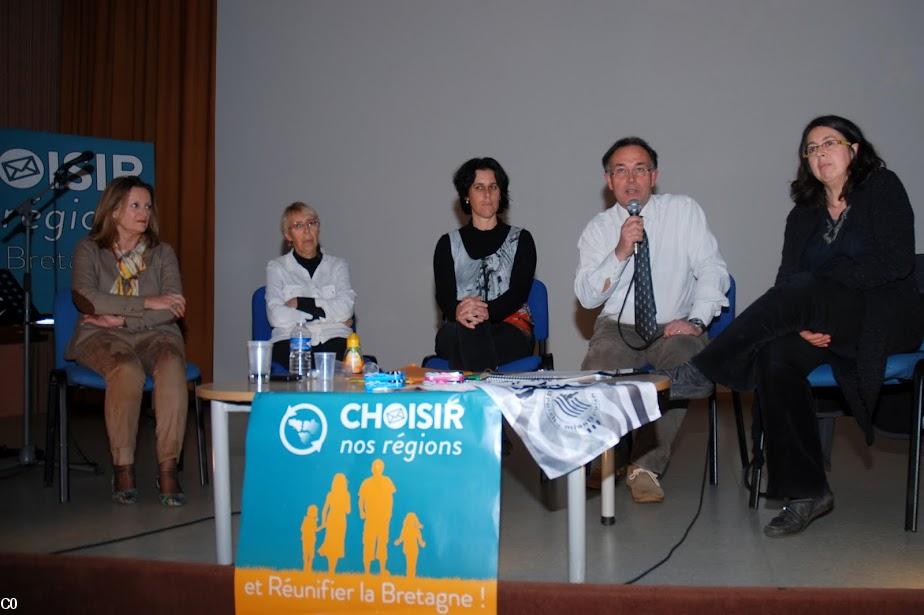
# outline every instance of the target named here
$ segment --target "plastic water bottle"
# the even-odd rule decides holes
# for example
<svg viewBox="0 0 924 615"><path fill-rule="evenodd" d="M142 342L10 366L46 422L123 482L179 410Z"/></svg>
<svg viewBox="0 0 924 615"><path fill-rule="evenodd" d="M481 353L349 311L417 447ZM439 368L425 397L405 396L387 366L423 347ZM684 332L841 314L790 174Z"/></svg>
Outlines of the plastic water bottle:
<svg viewBox="0 0 924 615"><path fill-rule="evenodd" d="M310 376L312 367L311 354L311 342L307 325L303 322L299 322L293 327L290 338L289 371L293 374L297 374L301 376Z"/></svg>

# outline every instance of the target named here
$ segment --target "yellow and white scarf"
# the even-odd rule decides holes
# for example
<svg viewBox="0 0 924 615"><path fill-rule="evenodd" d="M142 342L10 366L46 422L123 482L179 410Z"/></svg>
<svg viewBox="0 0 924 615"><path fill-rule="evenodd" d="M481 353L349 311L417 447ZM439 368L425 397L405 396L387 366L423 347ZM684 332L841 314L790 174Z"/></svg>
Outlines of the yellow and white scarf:
<svg viewBox="0 0 924 615"><path fill-rule="evenodd" d="M139 283L138 278L140 274L146 268L142 257L146 248L145 242L141 239L133 250L123 253L116 243L115 247L115 254L118 273L109 293L124 296L139 296Z"/></svg>

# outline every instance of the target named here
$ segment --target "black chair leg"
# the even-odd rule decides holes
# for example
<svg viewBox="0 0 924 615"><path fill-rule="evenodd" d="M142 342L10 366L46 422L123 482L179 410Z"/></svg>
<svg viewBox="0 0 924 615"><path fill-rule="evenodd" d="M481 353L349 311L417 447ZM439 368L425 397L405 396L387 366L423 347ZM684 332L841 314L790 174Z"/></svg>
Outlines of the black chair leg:
<svg viewBox="0 0 924 615"><path fill-rule="evenodd" d="M922 419L922 404L924 404L924 361L920 361L915 366L912 417L909 446L909 461L906 500L905 531L917 532L919 505L921 452Z"/></svg>
<svg viewBox="0 0 924 615"><path fill-rule="evenodd" d="M732 397L738 440L739 451L741 460L742 468L747 468L749 462L744 422L740 393L737 391L732 391Z"/></svg>
<svg viewBox="0 0 924 615"><path fill-rule="evenodd" d="M749 467L745 471L750 473L749 508L757 509L759 504L761 480L764 462L765 433L763 428L762 415L759 403L759 399L755 393L752 405L752 435L753 441L752 460Z"/></svg>
<svg viewBox="0 0 924 615"><path fill-rule="evenodd" d="M55 450L59 409L58 404L58 381L59 375L56 370L52 370L49 376L49 383L47 395L46 418L46 437L44 467L44 483L46 487L52 486L54 479L54 470L56 454Z"/></svg>
<svg viewBox="0 0 924 615"><path fill-rule="evenodd" d="M709 481L710 485L717 485L718 479L717 473L718 457L717 451L718 445L717 406L717 401L715 392L713 392L709 399L709 412L708 416L709 428Z"/></svg>
<svg viewBox="0 0 924 615"><path fill-rule="evenodd" d="M197 446L200 484L204 486L209 484L207 447L205 430L204 417L201 408L201 401L195 393L195 386L194 389L194 401L195 415L197 434ZM201 382L201 378L195 381L196 388Z"/></svg>
<svg viewBox="0 0 924 615"><path fill-rule="evenodd" d="M62 503L70 502L69 475L68 433L67 382L62 382L58 389L59 394L58 399L58 432L59 444L58 448L59 456L59 487L60 491L58 500Z"/></svg>
<svg viewBox="0 0 924 615"><path fill-rule="evenodd" d="M760 488L762 477L764 440L764 434L761 433L757 442L757 450L755 452L755 459L750 469L751 473L751 487L749 495L749 508L755 509L759 506Z"/></svg>

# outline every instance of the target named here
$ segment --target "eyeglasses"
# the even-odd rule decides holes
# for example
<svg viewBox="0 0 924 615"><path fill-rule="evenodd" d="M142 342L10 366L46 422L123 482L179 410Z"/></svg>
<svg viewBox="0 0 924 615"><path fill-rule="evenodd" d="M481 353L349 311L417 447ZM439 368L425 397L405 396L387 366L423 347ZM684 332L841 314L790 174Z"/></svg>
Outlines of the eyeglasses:
<svg viewBox="0 0 924 615"><path fill-rule="evenodd" d="M313 230L319 228L320 223L319 219L315 218L310 220L304 221L299 221L292 224L289 226L289 230L302 231L306 229Z"/></svg>
<svg viewBox="0 0 924 615"><path fill-rule="evenodd" d="M498 184L494 183L487 185L478 183L480 184L473 184L472 189L477 193L482 193L482 194L487 192L496 193L500 191Z"/></svg>
<svg viewBox="0 0 924 615"><path fill-rule="evenodd" d="M636 178L642 178L648 176L653 169L652 168L640 165L631 169L627 167L621 166L607 170L607 174L612 177L619 179L627 179L630 175Z"/></svg>
<svg viewBox="0 0 924 615"><path fill-rule="evenodd" d="M844 145L848 146L852 144L848 141L840 139L831 138L826 140L819 144L814 144L814 143L806 145L802 154L803 158L808 158L814 155L817 155L822 152L827 152L837 145Z"/></svg>

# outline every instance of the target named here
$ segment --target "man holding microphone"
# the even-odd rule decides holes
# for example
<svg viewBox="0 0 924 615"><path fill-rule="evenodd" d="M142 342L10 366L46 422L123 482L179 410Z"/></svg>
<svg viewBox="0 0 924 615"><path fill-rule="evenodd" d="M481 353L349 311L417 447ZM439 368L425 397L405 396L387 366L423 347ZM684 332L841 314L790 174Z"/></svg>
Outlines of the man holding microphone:
<svg viewBox="0 0 924 615"><path fill-rule="evenodd" d="M584 308L602 307L581 369L598 370L651 367L662 371L679 367L704 348L708 340L704 330L728 303L725 294L730 286L727 268L700 205L687 195L653 194L658 176L657 153L640 137L626 137L616 142L602 157L605 180L617 203L597 215L587 224L578 242L579 260L574 285L575 294ZM634 432L627 483L635 502L661 502L665 496L658 480L668 465L672 445L686 413L686 403L662 411L662 418ZM705 397L711 393L712 384L694 379L684 381L685 370L672 370L672 400Z"/></svg>

